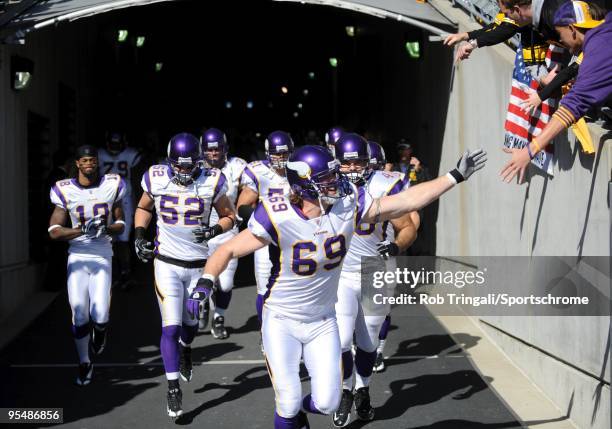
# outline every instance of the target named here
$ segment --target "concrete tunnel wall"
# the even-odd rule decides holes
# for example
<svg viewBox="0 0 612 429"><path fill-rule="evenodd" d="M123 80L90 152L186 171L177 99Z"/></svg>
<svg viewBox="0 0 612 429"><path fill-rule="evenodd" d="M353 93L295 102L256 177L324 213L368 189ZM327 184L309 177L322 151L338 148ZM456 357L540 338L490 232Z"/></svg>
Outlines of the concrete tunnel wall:
<svg viewBox="0 0 612 429"><path fill-rule="evenodd" d="M550 179L538 173L532 175L527 185L503 184L498 174L509 157L501 151L504 133L503 128L511 85L514 57L513 51L504 46L476 50L469 61L463 62L456 70L449 105L440 166L441 173L456 162L457 156L467 148L484 147L488 152L489 163L482 172L468 182L443 197L440 202L437 223L437 256L603 256L602 261L610 261L610 212L608 196L612 158L609 146L612 133L592 124L590 129L596 151L595 155L583 155L573 137L558 139L555 147L556 157L554 177ZM486 333L549 398L581 428L610 428L610 423L610 318L590 316L563 317L539 316L481 316L471 313ZM460 23L460 32L475 28L475 24L449 6L445 10ZM600 286L606 297L610 299L610 285L608 277Z"/></svg>

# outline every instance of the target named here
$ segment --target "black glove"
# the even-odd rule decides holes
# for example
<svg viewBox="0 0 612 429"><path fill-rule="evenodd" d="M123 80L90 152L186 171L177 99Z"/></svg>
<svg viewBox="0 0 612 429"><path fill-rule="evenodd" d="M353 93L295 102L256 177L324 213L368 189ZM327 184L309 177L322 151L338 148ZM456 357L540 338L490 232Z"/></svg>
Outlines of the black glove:
<svg viewBox="0 0 612 429"><path fill-rule="evenodd" d="M458 183L468 179L473 173L483 168L487 160L486 153L482 148L470 152L467 149L457 163L457 168L450 171L449 173L454 179Z"/></svg>
<svg viewBox="0 0 612 429"><path fill-rule="evenodd" d="M224 232L221 225L217 224L211 227L205 225L199 226L193 229L192 233L194 234L194 243L202 243L203 241L207 241L220 234Z"/></svg>
<svg viewBox="0 0 612 429"><path fill-rule="evenodd" d="M249 220L254 210L253 206L247 205L242 205L238 208L237 215L238 213L237 220L237 224L240 231L246 229Z"/></svg>
<svg viewBox="0 0 612 429"><path fill-rule="evenodd" d="M390 257L399 255L400 251L398 246L395 242L391 242L387 240L377 243L377 252L381 255L383 259L388 260Z"/></svg>
<svg viewBox="0 0 612 429"><path fill-rule="evenodd" d="M153 258L154 247L152 243L145 238L145 229L142 227L136 227L135 230L135 251L137 256L141 261L145 263L149 260Z"/></svg>

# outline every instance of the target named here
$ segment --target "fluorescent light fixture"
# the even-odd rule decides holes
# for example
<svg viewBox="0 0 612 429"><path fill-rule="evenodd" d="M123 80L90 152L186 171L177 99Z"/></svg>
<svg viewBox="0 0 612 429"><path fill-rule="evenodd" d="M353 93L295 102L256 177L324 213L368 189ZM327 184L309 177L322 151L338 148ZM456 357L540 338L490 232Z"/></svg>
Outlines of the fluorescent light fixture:
<svg viewBox="0 0 612 429"><path fill-rule="evenodd" d="M286 86L282 86L281 88L281 92L284 94L287 94L288 92L288 88Z"/></svg>
<svg viewBox="0 0 612 429"><path fill-rule="evenodd" d="M315 73L311 71L311 72L308 73L308 78L312 80L316 79L315 78Z"/></svg>
<svg viewBox="0 0 612 429"><path fill-rule="evenodd" d="M355 35L355 27L353 26L346 26L345 28L346 34L350 37L354 37Z"/></svg>
<svg viewBox="0 0 612 429"><path fill-rule="evenodd" d="M118 30L117 41L122 43L126 41L128 37L128 30L122 29L120 30Z"/></svg>
<svg viewBox="0 0 612 429"><path fill-rule="evenodd" d="M416 59L420 58L420 44L417 40L417 42L406 42L405 47L408 53L411 58Z"/></svg>
<svg viewBox="0 0 612 429"><path fill-rule="evenodd" d="M155 65L155 70L156 72L160 72L161 71L163 67L163 63L161 62L157 62Z"/></svg>
<svg viewBox="0 0 612 429"><path fill-rule="evenodd" d="M298 112L293 112L293 117L296 118L300 115L299 114Z"/></svg>
<svg viewBox="0 0 612 429"><path fill-rule="evenodd" d="M304 96L308 96L309 95L309 91L308 89L304 89L302 93L303 93Z"/></svg>
<svg viewBox="0 0 612 429"><path fill-rule="evenodd" d="M22 57L16 55L11 57L11 72L12 80L11 84L13 89L17 91L25 90L31 83L33 75L34 64L32 60Z"/></svg>
<svg viewBox="0 0 612 429"><path fill-rule="evenodd" d="M247 109L253 109L254 105L253 101L249 101L251 100L247 101L246 106Z"/></svg>
<svg viewBox="0 0 612 429"><path fill-rule="evenodd" d="M303 110L303 105L302 103L298 103L297 106L297 108L301 110L302 108Z"/></svg>
<svg viewBox="0 0 612 429"><path fill-rule="evenodd" d="M329 62L331 66L331 67L336 68L338 65L338 59L334 57L330 58L329 57Z"/></svg>
<svg viewBox="0 0 612 429"><path fill-rule="evenodd" d="M136 47L141 47L145 44L145 40L146 40L145 36L138 36L136 40Z"/></svg>
<svg viewBox="0 0 612 429"><path fill-rule="evenodd" d="M231 109L232 107L232 102L230 101L226 101L225 104L225 108L227 109Z"/></svg>

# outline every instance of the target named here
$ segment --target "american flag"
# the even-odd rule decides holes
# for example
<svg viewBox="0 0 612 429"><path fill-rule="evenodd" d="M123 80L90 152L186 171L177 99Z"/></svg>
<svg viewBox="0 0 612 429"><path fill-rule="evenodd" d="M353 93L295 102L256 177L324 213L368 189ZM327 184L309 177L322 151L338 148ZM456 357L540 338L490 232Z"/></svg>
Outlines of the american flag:
<svg viewBox="0 0 612 429"><path fill-rule="evenodd" d="M539 134L549 121L557 106L557 100L552 98L545 101L531 114L521 111L521 102L528 98L528 89L538 90L539 84L525 64L523 58L522 47L519 43L512 80L512 86L505 126L505 135L504 146L511 148L521 148L531 142L533 138ZM531 162L552 176L552 152L543 151L537 154Z"/></svg>

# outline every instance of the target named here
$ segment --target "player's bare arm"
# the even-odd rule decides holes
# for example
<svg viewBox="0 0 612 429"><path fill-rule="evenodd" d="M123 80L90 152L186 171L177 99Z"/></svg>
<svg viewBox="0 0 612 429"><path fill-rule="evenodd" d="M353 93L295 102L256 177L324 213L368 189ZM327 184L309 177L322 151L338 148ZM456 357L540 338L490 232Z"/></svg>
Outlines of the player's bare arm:
<svg viewBox="0 0 612 429"><path fill-rule="evenodd" d="M109 235L119 235L124 232L125 226L124 219L125 219L123 210L122 206L120 202L116 202L113 206L112 211L114 222L106 230Z"/></svg>
<svg viewBox="0 0 612 429"><path fill-rule="evenodd" d="M63 208L56 206L50 218L48 231L51 239L61 241L68 241L83 235L79 227L74 228L64 227L68 220L68 212Z"/></svg>
<svg viewBox="0 0 612 429"><path fill-rule="evenodd" d="M204 269L204 275L209 275L216 279L225 269L230 260L234 258L239 258L252 253L259 249L271 244L268 241L254 235L250 230L246 229L236 236L219 247L209 258Z"/></svg>
<svg viewBox="0 0 612 429"><path fill-rule="evenodd" d="M392 219L391 222L395 231L395 243L401 252L405 250L416 240L418 227L414 223L412 219L415 213L418 218L419 214L415 212L411 212L396 219Z"/></svg>
<svg viewBox="0 0 612 429"><path fill-rule="evenodd" d="M134 222L135 228L141 227L146 229L151 221L153 216L154 204L154 200L148 192L144 192L141 198L135 211L135 217Z"/></svg>
<svg viewBox="0 0 612 429"><path fill-rule="evenodd" d="M234 206L229 198L225 195L222 195L213 205L219 216L218 224L222 227L223 233L233 228L236 222L236 215Z"/></svg>
<svg viewBox="0 0 612 429"><path fill-rule="evenodd" d="M457 167L445 175L409 188L400 193L375 199L363 217L361 222L370 223L377 223L382 221L394 219L410 212L418 210L428 205L434 201L457 184L465 180L475 172L483 168L486 162L486 153L482 148L471 152L467 151L463 154L458 163Z"/></svg>

